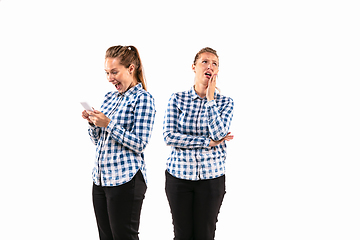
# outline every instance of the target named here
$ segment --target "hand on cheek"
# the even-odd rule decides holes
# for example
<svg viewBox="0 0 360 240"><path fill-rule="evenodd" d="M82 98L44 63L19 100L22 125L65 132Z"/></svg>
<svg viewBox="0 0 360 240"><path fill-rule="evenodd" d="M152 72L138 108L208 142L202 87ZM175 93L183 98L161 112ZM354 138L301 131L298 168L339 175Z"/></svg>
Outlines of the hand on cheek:
<svg viewBox="0 0 360 240"><path fill-rule="evenodd" d="M209 80L207 89L206 94L207 100L209 101L214 100L214 96L216 85L216 80L217 74L214 74Z"/></svg>

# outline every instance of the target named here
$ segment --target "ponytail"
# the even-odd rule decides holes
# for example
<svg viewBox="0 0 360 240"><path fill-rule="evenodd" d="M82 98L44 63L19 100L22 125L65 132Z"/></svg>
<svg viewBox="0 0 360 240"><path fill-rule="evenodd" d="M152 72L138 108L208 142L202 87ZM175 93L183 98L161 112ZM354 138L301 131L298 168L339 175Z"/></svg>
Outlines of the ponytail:
<svg viewBox="0 0 360 240"><path fill-rule="evenodd" d="M119 46L115 46L108 48L105 55L105 59L108 58L115 58L119 59L119 63L125 67L126 68L127 68L132 64L135 66L134 75L135 76L138 83L141 83L144 90L147 91L146 81L142 64L139 53L136 47L132 46L125 46L117 45Z"/></svg>

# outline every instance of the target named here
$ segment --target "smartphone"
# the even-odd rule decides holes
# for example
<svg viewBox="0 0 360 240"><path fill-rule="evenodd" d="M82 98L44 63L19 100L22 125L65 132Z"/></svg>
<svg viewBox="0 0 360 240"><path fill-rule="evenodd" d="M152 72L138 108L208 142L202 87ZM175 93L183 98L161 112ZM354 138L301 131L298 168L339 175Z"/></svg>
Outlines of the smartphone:
<svg viewBox="0 0 360 240"><path fill-rule="evenodd" d="M80 102L82 106L83 106L85 110L89 111L93 111L93 108L91 107L90 106L87 102Z"/></svg>

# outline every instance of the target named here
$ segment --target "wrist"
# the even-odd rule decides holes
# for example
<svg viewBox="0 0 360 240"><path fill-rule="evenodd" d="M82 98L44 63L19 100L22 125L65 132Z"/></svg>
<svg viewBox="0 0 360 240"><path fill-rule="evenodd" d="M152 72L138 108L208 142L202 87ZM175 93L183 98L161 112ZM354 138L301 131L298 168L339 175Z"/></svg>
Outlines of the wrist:
<svg viewBox="0 0 360 240"><path fill-rule="evenodd" d="M105 127L109 126L109 125L111 121L111 119L107 118L106 121L106 126Z"/></svg>

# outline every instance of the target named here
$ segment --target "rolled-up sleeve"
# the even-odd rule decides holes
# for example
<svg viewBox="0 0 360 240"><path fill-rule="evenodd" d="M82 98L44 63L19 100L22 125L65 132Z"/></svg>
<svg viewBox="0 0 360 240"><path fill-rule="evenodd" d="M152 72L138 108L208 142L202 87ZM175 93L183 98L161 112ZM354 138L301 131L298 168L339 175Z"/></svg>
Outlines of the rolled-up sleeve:
<svg viewBox="0 0 360 240"><path fill-rule="evenodd" d="M93 144L96 145L97 145L98 142L100 137L101 129L101 128L94 125L90 125L89 123L88 133Z"/></svg>

